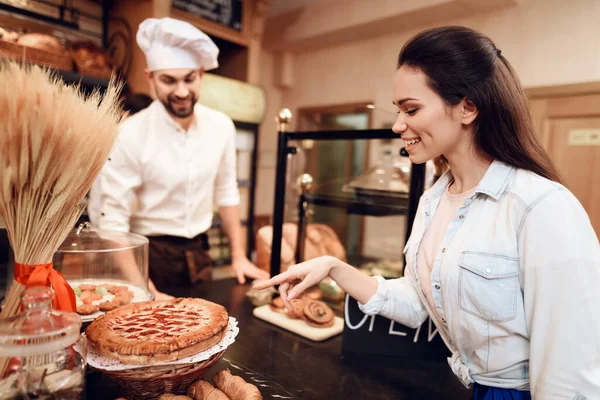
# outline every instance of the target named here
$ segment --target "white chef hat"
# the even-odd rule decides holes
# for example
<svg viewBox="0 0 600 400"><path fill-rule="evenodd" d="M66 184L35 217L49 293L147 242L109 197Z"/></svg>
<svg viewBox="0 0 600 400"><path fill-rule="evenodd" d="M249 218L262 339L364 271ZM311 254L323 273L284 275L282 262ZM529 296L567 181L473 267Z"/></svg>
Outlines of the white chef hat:
<svg viewBox="0 0 600 400"><path fill-rule="evenodd" d="M146 57L148 67L150 71L185 68L210 70L218 67L217 59L219 50L210 37L189 23L166 17L168 18L150 18L143 21L139 27L136 38L138 44Z"/></svg>

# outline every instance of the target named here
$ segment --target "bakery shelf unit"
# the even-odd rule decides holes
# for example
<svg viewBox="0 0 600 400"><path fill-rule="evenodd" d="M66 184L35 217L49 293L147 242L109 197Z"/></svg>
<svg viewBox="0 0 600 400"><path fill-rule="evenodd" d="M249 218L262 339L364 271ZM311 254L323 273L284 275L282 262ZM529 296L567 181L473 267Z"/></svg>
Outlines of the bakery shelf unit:
<svg viewBox="0 0 600 400"><path fill-rule="evenodd" d="M67 83L79 85L83 92L88 94L97 89L103 92L109 85L110 69L97 70L95 65L83 65L74 55L77 48L85 45L101 52L106 61L110 56L114 74L121 77L126 77L131 63L131 46L122 44L130 42L132 35L130 26L119 18L110 18L110 11L113 4L113 0L82 0L76 2L72 0L14 0L10 1L0 1L0 26L11 31L27 34L41 34L61 41L68 53L59 55L27 45L23 46L9 41L0 41L0 58L13 58L24 62L42 65L52 70ZM109 22L113 28L109 36Z"/></svg>
<svg viewBox="0 0 600 400"><path fill-rule="evenodd" d="M302 187L298 197L298 205L297 220L299 232L296 239L295 254L295 261L300 263L303 259L303 250L306 234L306 225L309 208L316 206L334 208L343 210L348 214L382 217L389 216L407 216L406 239L411 231L419 199L423 192L425 181L425 166L412 164L411 167L408 193L398 194L387 196L383 194L373 195L365 195L356 191L343 190L345 182L333 181L319 186L310 190L312 179L308 176L299 183ZM303 141L368 140L399 140L400 136L387 129L381 129L333 131L289 132L285 131L291 117L289 110L283 110L278 117L279 126L273 219L273 235L270 270L271 276L280 273L281 243L284 219L286 199L286 181L289 159L298 149L290 143ZM403 258L401 253L398 258Z"/></svg>
<svg viewBox="0 0 600 400"><path fill-rule="evenodd" d="M106 47L108 40L108 31L109 11L112 4L112 0L88 0L75 2L71 0L34 0L20 1L16 0L7 2L0 2L0 13L10 15L27 21L29 25L43 24L51 26L55 28L85 35L87 38L99 40ZM94 25L101 25L101 30L90 28ZM92 7L100 11L98 12L89 12L90 7ZM76 3L85 3L90 5L86 7Z"/></svg>

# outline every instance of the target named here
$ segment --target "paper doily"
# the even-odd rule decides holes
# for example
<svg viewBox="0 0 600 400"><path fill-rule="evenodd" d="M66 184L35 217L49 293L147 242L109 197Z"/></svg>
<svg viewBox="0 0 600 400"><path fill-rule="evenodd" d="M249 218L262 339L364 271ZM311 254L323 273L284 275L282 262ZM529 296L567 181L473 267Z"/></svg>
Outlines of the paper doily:
<svg viewBox="0 0 600 400"><path fill-rule="evenodd" d="M150 366L169 365L174 365L196 363L209 359L212 356L224 350L234 343L235 339L239 332L238 323L235 318L229 317L228 325L226 334L220 342L206 350L189 357L175 361L163 362L158 362L150 364L124 364L117 360L105 357L96 352L92 345L86 339L84 333L81 340L76 346L76 350L81 353L82 341L87 347L87 351L86 360L89 365L97 369L113 371L141 368Z"/></svg>

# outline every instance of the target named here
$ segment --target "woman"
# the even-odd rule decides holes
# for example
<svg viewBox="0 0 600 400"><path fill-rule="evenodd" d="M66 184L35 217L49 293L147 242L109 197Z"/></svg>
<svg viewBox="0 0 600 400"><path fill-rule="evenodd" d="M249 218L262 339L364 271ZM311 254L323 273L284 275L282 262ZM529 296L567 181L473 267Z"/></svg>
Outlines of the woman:
<svg viewBox="0 0 600 400"><path fill-rule="evenodd" d="M535 137L524 93L511 66L488 37L464 27L443 27L422 32L408 42L400 53L393 88L398 117L392 129L404 139L411 161L418 164L443 155L451 168L421 198L411 235L405 249L407 262L404 278L386 281L380 277L371 278L338 260L326 256L293 266L286 272L255 286L261 288L280 284L279 291L286 306L303 291L330 275L349 295L357 299L364 313L381 314L415 329L431 316L452 354L449 363L453 371L467 387L474 383L474 399L600 399L600 246L586 213L573 195L561 184L557 171Z"/></svg>

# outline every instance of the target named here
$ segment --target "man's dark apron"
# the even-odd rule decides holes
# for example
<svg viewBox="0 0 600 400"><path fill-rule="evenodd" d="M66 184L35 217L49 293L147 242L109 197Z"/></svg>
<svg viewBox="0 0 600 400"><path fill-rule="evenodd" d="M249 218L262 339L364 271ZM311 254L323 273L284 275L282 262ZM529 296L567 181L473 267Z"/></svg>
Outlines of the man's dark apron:
<svg viewBox="0 0 600 400"><path fill-rule="evenodd" d="M171 236L155 236L149 237L149 270L150 278L159 291L168 291L174 287L185 287L201 281L207 281L211 280L212 260L209 253L208 235L203 233L191 239Z"/></svg>

